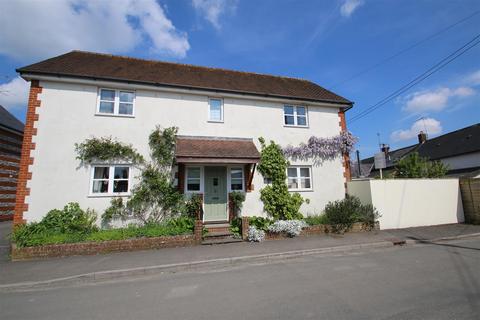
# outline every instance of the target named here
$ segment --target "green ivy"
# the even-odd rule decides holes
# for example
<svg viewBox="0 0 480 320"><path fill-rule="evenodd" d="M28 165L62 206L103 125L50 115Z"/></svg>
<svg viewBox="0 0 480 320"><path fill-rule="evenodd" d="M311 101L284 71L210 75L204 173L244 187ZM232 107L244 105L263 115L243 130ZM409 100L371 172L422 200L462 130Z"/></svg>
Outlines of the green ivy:
<svg viewBox="0 0 480 320"><path fill-rule="evenodd" d="M262 149L261 154L261 158L258 169L264 178L268 178L272 183L260 190L261 198L264 205L264 209L269 215L275 219L286 220L302 219L303 217L299 210L301 205L305 201L299 193L292 193L288 191L286 171L289 163L285 158L281 147L272 141L267 146L264 139L259 139Z"/></svg>
<svg viewBox="0 0 480 320"><path fill-rule="evenodd" d="M230 193L230 200L232 201L233 207L233 211L236 217L237 215L237 218L239 214L243 205L243 203L245 200L245 194L242 192L235 191Z"/></svg>
<svg viewBox="0 0 480 320"><path fill-rule="evenodd" d="M140 164L144 162L143 156L137 152L137 150L131 145L127 145L117 141L109 137L94 138L86 139L84 142L75 144L75 150L77 154L77 159L85 163L90 164L95 161L111 161L120 160L127 161L133 164Z"/></svg>
<svg viewBox="0 0 480 320"><path fill-rule="evenodd" d="M180 212L185 211L185 205L183 195L173 186L171 170L174 162L175 142L175 136L177 132L177 128L173 127L162 130L158 125L149 137L149 144L151 156L151 162L143 166L139 183L133 187L131 191L132 195L127 201L117 198L112 199L110 207L106 209L102 217L103 221L106 223L113 219L120 219L125 220L133 217L145 224L152 223L157 223L173 216Z"/></svg>

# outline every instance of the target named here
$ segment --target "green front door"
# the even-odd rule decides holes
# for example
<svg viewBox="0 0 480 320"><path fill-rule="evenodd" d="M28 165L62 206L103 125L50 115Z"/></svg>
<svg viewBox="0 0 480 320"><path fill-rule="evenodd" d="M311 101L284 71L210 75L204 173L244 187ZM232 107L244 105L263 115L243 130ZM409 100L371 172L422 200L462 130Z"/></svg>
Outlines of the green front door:
<svg viewBox="0 0 480 320"><path fill-rule="evenodd" d="M226 167L220 167L206 166L204 171L205 181L204 206L204 222L223 221L228 221L227 206L227 202Z"/></svg>

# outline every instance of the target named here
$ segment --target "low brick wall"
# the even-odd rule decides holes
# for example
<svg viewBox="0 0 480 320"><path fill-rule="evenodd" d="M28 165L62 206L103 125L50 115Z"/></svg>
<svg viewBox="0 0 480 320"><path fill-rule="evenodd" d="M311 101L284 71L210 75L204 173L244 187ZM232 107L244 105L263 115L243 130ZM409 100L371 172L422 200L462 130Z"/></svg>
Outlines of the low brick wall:
<svg viewBox="0 0 480 320"><path fill-rule="evenodd" d="M18 247L13 243L11 247L11 257L12 261L39 259L45 258L60 257L78 255L89 255L102 254L114 252L119 252L166 248L190 246L201 244L202 238L203 222L196 220L193 234L189 234L173 236L167 236L147 238L137 238L122 240L117 240L98 242L86 242L62 244L49 245L30 247Z"/></svg>
<svg viewBox="0 0 480 320"><path fill-rule="evenodd" d="M88 242L50 245L30 247L18 247L12 243L11 257L12 261L25 260L80 255L91 255L109 253L114 252L131 251L177 247L189 246L198 244L199 242L193 234L191 235L167 236L163 237L145 238L139 238L123 240L117 240L98 242Z"/></svg>

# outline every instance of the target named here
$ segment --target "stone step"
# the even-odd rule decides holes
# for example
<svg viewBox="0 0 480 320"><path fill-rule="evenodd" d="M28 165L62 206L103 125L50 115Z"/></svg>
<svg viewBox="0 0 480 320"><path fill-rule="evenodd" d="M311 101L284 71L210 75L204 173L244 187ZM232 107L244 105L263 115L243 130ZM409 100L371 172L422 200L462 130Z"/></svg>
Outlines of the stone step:
<svg viewBox="0 0 480 320"><path fill-rule="evenodd" d="M236 238L232 236L226 236L222 237L207 237L202 241L202 245L211 245L222 244L235 243L242 242L243 240L239 238Z"/></svg>

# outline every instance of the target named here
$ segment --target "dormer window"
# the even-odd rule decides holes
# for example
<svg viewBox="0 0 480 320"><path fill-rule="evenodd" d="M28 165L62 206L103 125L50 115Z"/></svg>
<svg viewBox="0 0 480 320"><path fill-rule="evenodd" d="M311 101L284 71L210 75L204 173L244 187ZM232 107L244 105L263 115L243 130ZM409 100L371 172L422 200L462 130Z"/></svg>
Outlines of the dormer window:
<svg viewBox="0 0 480 320"><path fill-rule="evenodd" d="M98 103L97 110L97 114L104 115L130 116L134 116L134 108L135 92L131 91L110 89L101 88L99 91Z"/></svg>

